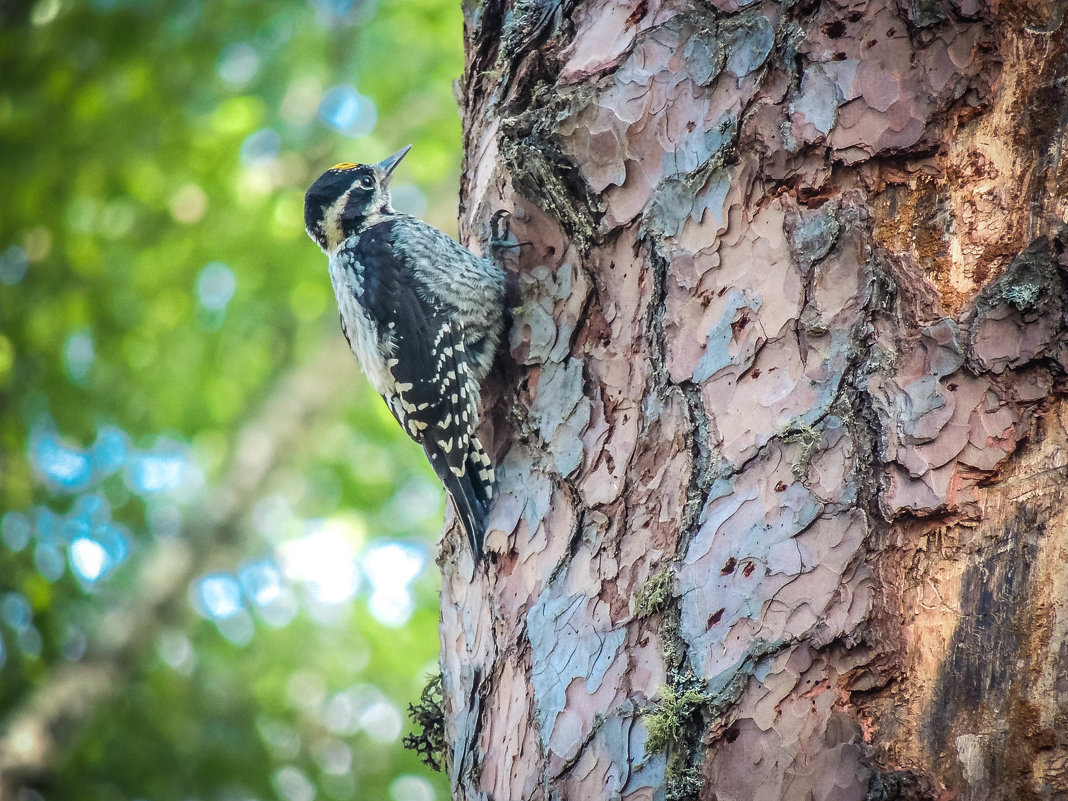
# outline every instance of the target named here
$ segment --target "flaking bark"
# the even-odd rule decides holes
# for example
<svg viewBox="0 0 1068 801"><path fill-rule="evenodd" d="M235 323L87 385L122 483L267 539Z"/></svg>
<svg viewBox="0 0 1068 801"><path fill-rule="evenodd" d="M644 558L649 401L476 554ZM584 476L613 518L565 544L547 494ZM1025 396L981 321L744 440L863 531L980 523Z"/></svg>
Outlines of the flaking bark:
<svg viewBox="0 0 1068 801"><path fill-rule="evenodd" d="M1068 47L1057 14L1040 3L947 0L565 3L476 3L465 9L468 62L463 95L466 153L461 229L478 235L496 210L507 209L519 249L508 256L518 292L508 353L484 414L500 469L501 496L490 519L488 571L476 571L451 536L443 548L442 659L448 771L456 799L727 799L1056 798L1068 793L1068 571L1064 558L1068 467L1066 167L1061 157L1068 118Z"/></svg>

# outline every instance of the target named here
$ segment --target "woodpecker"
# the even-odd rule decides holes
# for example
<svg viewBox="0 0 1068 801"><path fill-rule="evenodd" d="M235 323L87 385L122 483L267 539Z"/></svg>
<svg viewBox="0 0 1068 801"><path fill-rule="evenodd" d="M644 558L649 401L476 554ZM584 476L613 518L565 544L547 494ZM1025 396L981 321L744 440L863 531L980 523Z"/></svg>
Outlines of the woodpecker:
<svg viewBox="0 0 1068 801"><path fill-rule="evenodd" d="M493 465L476 434L481 387L494 359L502 329L505 283L504 271L491 261L479 258L430 225L392 208L389 184L392 173L410 149L411 144L376 164L339 163L319 176L305 194L305 230L328 256L330 277L338 303L342 331L368 379L407 434L420 445L447 490L471 544L475 563L481 559L486 524L495 484Z"/></svg>

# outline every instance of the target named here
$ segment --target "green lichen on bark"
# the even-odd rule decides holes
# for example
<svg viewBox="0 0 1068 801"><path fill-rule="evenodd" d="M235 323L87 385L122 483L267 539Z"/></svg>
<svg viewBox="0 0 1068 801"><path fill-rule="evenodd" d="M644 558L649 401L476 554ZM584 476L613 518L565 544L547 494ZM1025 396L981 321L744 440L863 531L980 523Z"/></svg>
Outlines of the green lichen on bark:
<svg viewBox="0 0 1068 801"><path fill-rule="evenodd" d="M421 694L419 702L408 705L408 714L416 730L403 738L402 743L405 748L417 752L425 765L436 771L441 771L444 759L446 743L445 734L445 721L443 707L443 675L439 672L430 676Z"/></svg>
<svg viewBox="0 0 1068 801"><path fill-rule="evenodd" d="M781 439L783 443L792 444L798 444L799 448L796 459L791 462L791 470L795 478L799 481L804 481L811 463L813 459L821 449L823 434L807 424L799 423L782 432Z"/></svg>
<svg viewBox="0 0 1068 801"><path fill-rule="evenodd" d="M636 618L645 618L664 611L668 606L672 598L672 576L670 571L666 566L650 577L634 597L634 614Z"/></svg>
<svg viewBox="0 0 1068 801"><path fill-rule="evenodd" d="M509 173L515 190L528 201L555 218L584 255L602 240L599 227L604 211L602 198L590 191L578 167L564 152L554 137L555 126L565 115L570 100L548 84L539 84L533 88L524 105L526 109L516 114L502 116L498 134L499 159Z"/></svg>
<svg viewBox="0 0 1068 801"><path fill-rule="evenodd" d="M655 710L647 714L645 722L649 734L646 744L647 751L660 751L680 741L684 734L686 727L693 722L708 698L704 693L696 689L683 689L688 684L699 685L695 682L680 682L678 686L666 685L661 689Z"/></svg>
<svg viewBox="0 0 1068 801"><path fill-rule="evenodd" d="M665 778L665 800L670 801L685 801L696 797L703 784L700 769L700 741L704 728L703 709L711 700L703 690L703 682L690 671L675 674L672 682L661 689L654 709L645 715L645 725L649 734L646 743L646 753L667 751Z"/></svg>
<svg viewBox="0 0 1068 801"><path fill-rule="evenodd" d="M700 767L705 750L700 745L706 729L705 713L712 699L706 694L706 685L687 664L686 656L688 647L680 632L680 612L672 588L673 577L669 569L665 567L652 576L635 597L635 610L654 610L663 617L659 633L668 681L659 691L653 705L644 714L644 724L649 734L644 748L647 754L665 752L667 757L665 768L665 801L690 801L697 798L703 784Z"/></svg>

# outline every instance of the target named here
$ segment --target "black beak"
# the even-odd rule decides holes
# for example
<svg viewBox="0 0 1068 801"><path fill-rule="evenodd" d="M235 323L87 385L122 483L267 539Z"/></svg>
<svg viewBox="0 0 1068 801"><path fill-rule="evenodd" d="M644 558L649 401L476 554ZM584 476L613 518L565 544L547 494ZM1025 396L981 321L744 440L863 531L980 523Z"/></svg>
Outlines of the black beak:
<svg viewBox="0 0 1068 801"><path fill-rule="evenodd" d="M407 153L411 149L412 145L408 145L385 159L374 166L378 170L383 171L384 177L388 179L392 172Z"/></svg>

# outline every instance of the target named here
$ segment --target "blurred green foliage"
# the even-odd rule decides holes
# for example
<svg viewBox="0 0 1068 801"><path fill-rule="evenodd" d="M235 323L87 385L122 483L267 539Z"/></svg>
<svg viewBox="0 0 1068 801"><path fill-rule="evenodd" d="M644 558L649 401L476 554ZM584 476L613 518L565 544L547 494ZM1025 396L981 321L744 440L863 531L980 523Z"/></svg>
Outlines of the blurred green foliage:
<svg viewBox="0 0 1068 801"><path fill-rule="evenodd" d="M437 573L432 559L443 508L442 493L418 448L403 436L342 348L324 257L303 233L303 189L335 161L377 161L410 141L416 146L395 177L395 204L453 233L461 133L451 85L462 69L460 7L452 0L169 2L41 0L0 10L0 310L0 754L10 753L10 722L38 713L36 702L78 669L103 667L108 691L59 717L56 740L20 744L45 753L45 763L0 776L0 787L27 799L388 799L418 801L448 797L447 784L400 747L407 703L416 699L437 656ZM326 387L318 401L287 403L294 375ZM154 574L167 561L181 579L172 590ZM243 474L263 472L252 486L238 486Z"/></svg>

